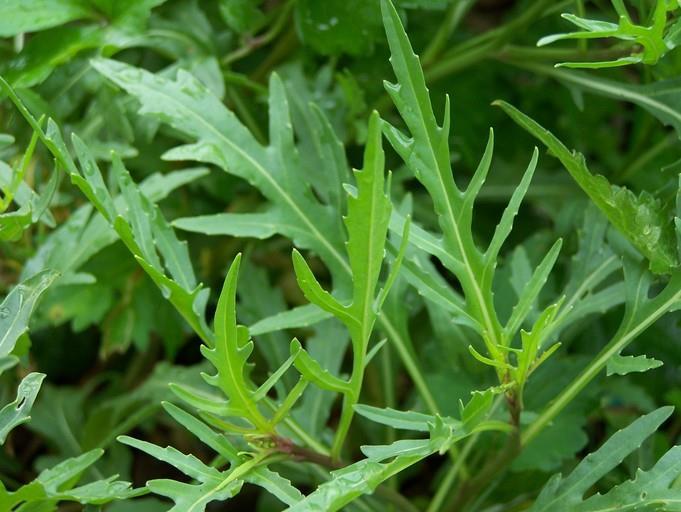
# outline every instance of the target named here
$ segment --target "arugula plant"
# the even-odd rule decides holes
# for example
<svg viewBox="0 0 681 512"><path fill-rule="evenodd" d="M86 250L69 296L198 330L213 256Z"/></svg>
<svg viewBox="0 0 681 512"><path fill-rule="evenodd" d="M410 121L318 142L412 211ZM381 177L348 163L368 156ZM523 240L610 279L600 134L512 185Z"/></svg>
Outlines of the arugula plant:
<svg viewBox="0 0 681 512"><path fill-rule="evenodd" d="M127 2L90 2L6 2L0 34L14 37L0 81L13 135L0 137L0 234L13 280L0 307L0 367L3 386L0 433L4 448L0 502L3 510L57 510L65 501L88 510L203 511L215 506L268 510L581 510L644 509L675 510L681 497L676 481L681 474L672 404L680 403L674 371L681 292L681 187L674 162L647 183L641 171L677 155L664 123L679 133L679 110L673 93L677 2L613 3L619 25L586 19L586 8L603 11L599 3L529 1L496 28L468 36L483 5L475 2L331 2L323 13L313 1ZM581 106L586 92L632 103L647 112L633 114L618 146L555 123L589 151L571 151L550 131L540 102L501 87L492 90L496 103L520 128L539 140L568 172L561 171L509 123L480 140L476 93L485 97L484 80L468 73L431 94L427 86L483 61L502 79L509 65L539 82L557 78ZM44 340L59 348L61 331L94 347L92 368L63 383ZM544 37L539 43L578 39L576 50L521 47L513 42L573 3L578 15L563 16L585 31ZM634 84L622 73L605 77L549 67L555 59L583 69L655 64ZM313 60L297 60L296 40L313 56L344 53L349 67L339 72L334 57L310 79ZM593 106L580 115L558 102L571 126L600 121ZM45 453L14 456L25 436L32 436ZM394 78L381 90L366 83L387 77L381 25ZM613 48L587 47L583 40L612 36L624 42ZM429 40L420 61L405 30L405 18L415 41ZM166 464L139 471L149 457ZM599 107L619 119L629 110ZM559 100L542 92L545 105Z"/></svg>

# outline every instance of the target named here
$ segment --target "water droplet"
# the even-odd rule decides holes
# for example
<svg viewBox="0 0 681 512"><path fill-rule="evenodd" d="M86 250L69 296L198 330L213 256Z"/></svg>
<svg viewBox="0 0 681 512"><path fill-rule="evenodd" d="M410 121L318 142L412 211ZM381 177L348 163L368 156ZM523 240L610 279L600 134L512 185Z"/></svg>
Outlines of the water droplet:
<svg viewBox="0 0 681 512"><path fill-rule="evenodd" d="M10 314L10 309L6 307L2 307L1 309L0 307L0 319L6 319Z"/></svg>
<svg viewBox="0 0 681 512"><path fill-rule="evenodd" d="M169 299L171 294L171 292L170 288L164 285L161 285L160 288L162 294L165 299Z"/></svg>

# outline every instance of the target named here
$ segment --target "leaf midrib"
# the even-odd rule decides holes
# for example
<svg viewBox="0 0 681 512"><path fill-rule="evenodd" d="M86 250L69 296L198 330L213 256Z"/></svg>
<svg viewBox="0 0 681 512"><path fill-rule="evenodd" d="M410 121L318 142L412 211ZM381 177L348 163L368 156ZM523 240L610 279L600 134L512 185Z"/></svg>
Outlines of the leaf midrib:
<svg viewBox="0 0 681 512"><path fill-rule="evenodd" d="M306 225L315 238L320 241L348 273L351 273L349 265L336 249L317 229L311 221L286 192L262 166L244 150L222 134L219 130L192 109L180 102L175 100L173 96L169 95L161 90L154 90L154 93L165 97L170 101L174 103L189 114L203 125L218 138L249 162L256 171L271 184L274 189L289 207Z"/></svg>

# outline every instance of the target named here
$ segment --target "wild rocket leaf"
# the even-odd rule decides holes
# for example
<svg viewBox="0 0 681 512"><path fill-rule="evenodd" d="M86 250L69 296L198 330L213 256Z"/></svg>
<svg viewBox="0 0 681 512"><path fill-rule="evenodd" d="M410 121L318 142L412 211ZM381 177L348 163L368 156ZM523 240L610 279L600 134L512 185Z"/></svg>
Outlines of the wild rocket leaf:
<svg viewBox="0 0 681 512"><path fill-rule="evenodd" d="M253 343L245 327L236 325L236 286L240 261L240 254L231 265L226 277L218 303L215 316L215 341L213 347L202 346L202 353L215 367L218 372L214 375L205 377L208 383L220 389L229 399L231 409L248 420L260 432L271 432L273 428L259 410L254 396L255 388L248 376L247 361L253 349Z"/></svg>
<svg viewBox="0 0 681 512"><path fill-rule="evenodd" d="M629 356L615 355L607 362L607 375L609 376L614 374L623 375L634 372L645 372L649 370L657 368L663 365L663 362L643 355L635 356Z"/></svg>
<svg viewBox="0 0 681 512"><path fill-rule="evenodd" d="M18 339L28 330L30 317L40 297L55 280L59 274L53 271L45 270L13 287L0 306L0 358L9 355L13 350Z"/></svg>
<svg viewBox="0 0 681 512"><path fill-rule="evenodd" d="M670 215L659 200L644 192L638 198L628 189L610 184L604 176L591 174L582 154L567 149L554 135L524 114L505 102L500 101L496 103L517 123L545 144L550 151L559 159L577 183L613 224L650 262L650 268L653 272L663 274L671 272L679 263L676 251L676 237L669 219Z"/></svg>
<svg viewBox="0 0 681 512"><path fill-rule="evenodd" d="M245 481L261 486L289 505L301 499L302 495L286 479L264 467L258 466L257 460L240 455L237 450L224 436L217 433L199 419L170 404L163 405L169 414L200 440L221 455L230 463L230 467L223 471L207 465L192 455L185 454L172 447L163 448L147 442L125 436L118 437L120 442L138 449L161 461L170 464L196 482L191 484L167 479L147 481L147 486L152 492L172 499L175 504L170 510L177 512L203 512L208 504L214 501L224 501L236 495Z"/></svg>
<svg viewBox="0 0 681 512"><path fill-rule="evenodd" d="M4 487L0 484L0 507L4 510L55 510L58 503L66 501L75 502L84 505L102 505L115 500L125 500L145 493L145 489L131 489L130 483L123 481L116 480L117 475L85 484L76 487L84 472L103 456L103 450L97 449L66 460L48 469L41 472L35 480L13 492L6 491Z"/></svg>
<svg viewBox="0 0 681 512"><path fill-rule="evenodd" d="M166 159L197 160L212 163L247 181L257 188L274 206L268 210L270 220L277 228L277 232L291 238L299 247L313 250L323 258L333 272L348 268L347 262L338 248L342 246L343 236L337 213L315 199L310 189L303 185L308 181L302 172L294 142L284 87L280 79L274 74L270 82L270 147L262 146L241 122L195 78L183 71L179 71L175 82L116 61L98 59L92 65L102 74L137 98L141 104L140 112L161 119L197 143L174 148L165 155ZM261 234L263 228L255 227L256 233Z"/></svg>
<svg viewBox="0 0 681 512"><path fill-rule="evenodd" d="M622 66L636 63L655 64L670 50L674 48L674 44L665 37L668 11L673 11L679 7L675 3L664 0L657 0L651 18L651 26L638 25L633 22L626 10L619 13L618 24L602 21L582 18L571 14L562 14L563 18L582 29L582 31L545 36L538 41L537 45L542 46L561 40L580 39L613 38L630 42L634 48L629 56L622 57L615 60L592 62L565 62L557 65L560 66L578 68L602 68Z"/></svg>
<svg viewBox="0 0 681 512"><path fill-rule="evenodd" d="M242 480L224 475L218 469L208 466L192 455L186 455L171 447L162 448L147 442L124 436L120 436L119 441L125 444L138 449L159 460L170 464L198 483L192 484L166 479L152 480L147 483L147 487L154 493L171 499L175 504L170 510L174 512L202 512L211 501L223 501L233 497L239 492L243 484Z"/></svg>
<svg viewBox="0 0 681 512"><path fill-rule="evenodd" d="M18 387L16 400L4 406L0 411L0 444L3 444L9 432L15 427L30 420L30 414L31 408L36 398L45 375L40 373L31 373L24 378L20 383Z"/></svg>
<svg viewBox="0 0 681 512"><path fill-rule="evenodd" d="M63 24L70 21L87 17L93 14L82 1L74 0L6 0L0 7L0 37L14 36L23 32L31 32Z"/></svg>
<svg viewBox="0 0 681 512"><path fill-rule="evenodd" d="M657 430L673 411L672 407L662 407L636 420L627 427L614 434L595 452L586 456L568 476L555 475L546 485L530 510L534 512L545 511L599 511L614 507L620 510L642 508L662 497L678 499L681 495L676 491L671 491L668 486L681 471L676 458L676 465L667 466L671 462L671 457L663 458L649 474L639 472L638 479L621 484L622 491L618 492L616 487L604 496L597 494L584 500L584 495L591 486L622 462L625 457L639 447L643 441ZM619 501L619 498L627 495L627 501ZM667 471L662 470L663 466Z"/></svg>

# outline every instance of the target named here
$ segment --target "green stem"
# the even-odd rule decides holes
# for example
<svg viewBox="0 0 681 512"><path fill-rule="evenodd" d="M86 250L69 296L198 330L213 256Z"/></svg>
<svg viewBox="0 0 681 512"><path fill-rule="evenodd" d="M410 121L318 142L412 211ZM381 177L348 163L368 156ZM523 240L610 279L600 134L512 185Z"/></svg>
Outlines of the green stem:
<svg viewBox="0 0 681 512"><path fill-rule="evenodd" d="M661 154L668 148L676 144L678 140L677 135L671 135L662 138L648 149L644 151L626 167L622 171L619 176L619 181L624 181L628 180L642 169L654 159Z"/></svg>
<svg viewBox="0 0 681 512"><path fill-rule="evenodd" d="M439 55L450 37L459 25L463 18L477 0L460 0L451 3L447 11L443 22L428 46L421 55L422 66L427 66Z"/></svg>
<svg viewBox="0 0 681 512"><path fill-rule="evenodd" d="M285 3L276 19L268 31L261 35L252 38L247 41L245 45L224 56L221 61L223 65L228 65L247 56L255 50L271 42L287 25L288 18L296 0L290 0Z"/></svg>
<svg viewBox="0 0 681 512"><path fill-rule="evenodd" d="M439 62L425 71L427 80L434 81L479 61L489 56L523 31L528 26L537 19L556 9L561 9L572 1L564 1L552 6L553 0L537 0L521 14L509 22L493 30L484 33L454 47L442 57Z"/></svg>
<svg viewBox="0 0 681 512"><path fill-rule="evenodd" d="M349 430L354 414L354 407L358 402L362 387L366 362L366 356L369 339L376 317L369 319L364 317L356 329L351 329L351 334L353 353L353 358L352 373L349 382L349 391L344 395L340 420L337 429L332 445L331 454L334 459L338 459Z"/></svg>
<svg viewBox="0 0 681 512"><path fill-rule="evenodd" d="M650 312L643 317L630 322L626 322L626 327L617 332L613 338L601 351L596 357L575 379L540 415L523 433L521 439L521 445L525 446L535 438L600 372L606 365L609 359L620 352L637 337L658 319L672 308L675 303L681 300L681 272L677 272L662 292L649 303Z"/></svg>
<svg viewBox="0 0 681 512"><path fill-rule="evenodd" d="M440 483L433 499L430 503L426 512L437 512L441 510L447 498L451 494L451 490L461 469L465 466L467 457L475 446L482 432L477 432L467 440L458 458L454 460L452 465L448 470ZM486 417L489 417L493 414L503 401L503 397L498 396Z"/></svg>

